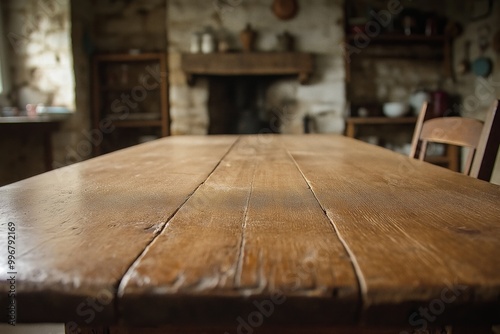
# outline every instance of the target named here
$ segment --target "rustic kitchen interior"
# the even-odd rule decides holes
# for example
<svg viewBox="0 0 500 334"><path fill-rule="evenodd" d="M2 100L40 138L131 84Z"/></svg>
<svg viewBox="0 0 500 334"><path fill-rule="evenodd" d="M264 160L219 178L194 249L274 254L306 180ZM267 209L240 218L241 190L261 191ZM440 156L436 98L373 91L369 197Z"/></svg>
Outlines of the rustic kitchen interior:
<svg viewBox="0 0 500 334"><path fill-rule="evenodd" d="M3 116L36 114L54 118L51 127L21 125L1 131L0 185L6 184L99 155L165 136L274 133L292 134L327 133L345 134L407 155L419 107L424 99L433 100L435 116L458 115L483 120L487 110L500 95L499 44L500 3L496 0L473 1L339 0L282 1L262 0L104 0L72 1L68 0L22 1L2 1L2 89L0 104ZM446 166L450 161L436 157L443 154L443 147L434 147L435 163ZM500 183L500 168L498 163L491 182Z"/></svg>
<svg viewBox="0 0 500 334"><path fill-rule="evenodd" d="M103 261L92 261L86 279L111 286L115 299L122 282L128 283L114 264L124 262L127 269L151 249L159 249L156 259L141 262L145 272L154 272L147 265L164 264L157 277L191 264L185 246L195 238L205 238L217 246L219 239L233 242L242 266L253 266L255 258L278 258L267 277L262 268L248 270L251 280L259 276L265 286L281 268L294 270L289 254L300 260L322 258L306 249L338 247L342 252L328 253L313 294L329 294L327 299L350 300L332 313L342 321L350 311L358 317L365 302L355 299L368 291L375 302L385 293L396 301L392 310L403 319L407 311L399 299L405 294L440 292L441 299L431 299L430 309L444 300L440 280L467 274L459 279L472 282L464 296L475 303L492 298L498 311L498 281L495 270L498 210L496 186L421 163L414 176L395 173L397 159L409 155L417 117L428 101L427 111L434 118L460 116L484 120L495 101L500 99L500 0L4 0L0 2L0 186L35 177L3 189L2 216L17 215L20 239L32 248L20 254L28 273L19 274L20 297L33 284L34 324L51 312L72 332L64 313L82 315L58 301L67 292L72 302L81 303L73 289L87 289L77 269L59 270L58 264L80 264L103 255ZM123 310L116 299L96 317L119 319L113 312L119 309L124 320L135 317L140 305L155 306L143 310L142 318L169 316L175 324L177 314L148 301L133 300ZM200 267L207 270L193 270L207 276L193 279L186 291L215 290L211 251L224 256L231 247L199 249ZM462 171L467 151L435 144L428 147L428 162L459 172ZM331 285L341 287L328 292L319 282L331 272L345 274L339 263L361 277L344 275L353 281L348 285L336 277ZM20 326L20 333L64 333L63 324ZM408 280L407 287L384 285L383 279L400 275ZM318 316L324 309L307 307L294 309L303 318ZM236 212L247 219L248 206L255 215L245 235L246 219L240 232ZM393 268L373 264L371 256L385 264L384 252L393 249ZM37 289L53 279L64 288L51 288L48 295ZM421 198L437 199L438 210L425 210ZM498 157L490 183L500 184L500 155ZM371 145L338 136L321 136L330 133L361 140ZM180 249L168 248L175 235ZM172 279L175 291L185 277ZM355 271L351 257L362 260ZM232 187L221 187L218 182L234 182ZM191 226L192 237L180 229ZM158 215L160 223L147 223ZM2 323L0 332L11 333ZM112 245L123 253L109 251Z"/></svg>

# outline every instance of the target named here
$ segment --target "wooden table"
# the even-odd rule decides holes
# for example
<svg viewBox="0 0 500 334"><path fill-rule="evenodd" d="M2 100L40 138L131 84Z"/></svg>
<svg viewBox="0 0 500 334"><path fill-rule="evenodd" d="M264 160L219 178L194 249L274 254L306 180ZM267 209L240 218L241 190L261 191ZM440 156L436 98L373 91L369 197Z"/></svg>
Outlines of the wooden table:
<svg viewBox="0 0 500 334"><path fill-rule="evenodd" d="M452 325L465 332L473 325L472 333L488 333L488 328L500 322L500 187L345 137L325 135L287 136L240 136L169 137L102 156L0 188L1 269L0 321L7 322L8 302L15 301L18 322L66 322L68 333L118 333L337 333L406 333L419 329ZM15 231L15 265L7 267L8 227ZM15 298L8 299L8 291L14 287Z"/></svg>

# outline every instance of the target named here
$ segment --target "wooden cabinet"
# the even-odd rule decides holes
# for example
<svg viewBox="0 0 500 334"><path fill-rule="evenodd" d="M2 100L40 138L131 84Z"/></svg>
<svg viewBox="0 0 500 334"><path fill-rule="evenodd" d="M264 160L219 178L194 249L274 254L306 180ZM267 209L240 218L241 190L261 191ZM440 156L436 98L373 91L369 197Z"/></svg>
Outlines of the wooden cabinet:
<svg viewBox="0 0 500 334"><path fill-rule="evenodd" d="M102 54L94 56L93 65L93 112L93 130L99 132L94 144L94 156L137 144L150 139L169 135L169 125L166 64L166 55L162 53L134 54Z"/></svg>

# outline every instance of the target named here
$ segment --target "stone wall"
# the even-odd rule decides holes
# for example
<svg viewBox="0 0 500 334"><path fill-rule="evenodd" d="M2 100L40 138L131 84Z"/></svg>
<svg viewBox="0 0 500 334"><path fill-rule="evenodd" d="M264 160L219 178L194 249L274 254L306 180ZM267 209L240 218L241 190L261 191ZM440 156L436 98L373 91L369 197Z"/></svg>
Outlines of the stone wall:
<svg viewBox="0 0 500 334"><path fill-rule="evenodd" d="M193 87L188 86L180 64L180 53L189 52L189 42L193 33L201 31L206 27L210 28L218 35L228 35L232 49L242 50L238 35L249 23L258 33L256 51L266 52L277 50L277 35L287 31L295 37L296 51L315 53L316 68L313 76L307 85L301 85L294 79L277 80L269 89L267 94L266 105L269 109L282 110L293 105L287 112L287 117L282 120L281 132L286 133L303 133L302 119L306 115L322 115L321 131L342 133L344 125L342 116L345 108L345 72L342 54L342 50L339 45L344 37L342 0L299 0L299 11L296 17L287 21L280 21L271 11L272 0L201 1L193 0L170 0L167 8L170 96L171 133L175 135L184 134L206 134L209 120L207 106L209 80L205 78L198 79Z"/></svg>
<svg viewBox="0 0 500 334"><path fill-rule="evenodd" d="M47 0L43 1L29 0L17 1L9 0L4 3L4 17L9 47L7 56L11 67L12 91L11 103L22 108L28 103L63 106L67 107L73 111L75 107L73 65L70 30L71 32L70 9L69 0Z"/></svg>
<svg viewBox="0 0 500 334"><path fill-rule="evenodd" d="M165 50L166 40L166 29L165 22L166 0L128 1L26 0L2 0L4 32L7 37L9 72L12 83L8 101L2 101L2 106L11 105L24 109L27 103L65 106L74 111L72 115L52 137L54 154L53 167L57 168L89 158L92 150L93 140L90 136L91 100L91 71L90 60L94 52L125 52L130 49L140 49L144 51ZM16 138L0 141L0 153L2 157L0 164L0 184L5 184L44 172L42 138L34 135L19 134Z"/></svg>
<svg viewBox="0 0 500 334"><path fill-rule="evenodd" d="M4 31L10 83L10 89L8 93L8 101L3 101L3 106L15 106L22 110L29 104L39 104L63 106L75 112L72 118L62 124L61 131L53 136L54 156L54 165L59 166L74 162L64 159L65 153L79 142L79 132L88 125L84 121L89 110L77 110L75 102L75 83L73 67L73 56L71 38L70 0L8 0L2 2ZM0 184L5 184L40 173L45 170L43 163L43 138L35 134L20 133L0 142L1 161L0 170Z"/></svg>

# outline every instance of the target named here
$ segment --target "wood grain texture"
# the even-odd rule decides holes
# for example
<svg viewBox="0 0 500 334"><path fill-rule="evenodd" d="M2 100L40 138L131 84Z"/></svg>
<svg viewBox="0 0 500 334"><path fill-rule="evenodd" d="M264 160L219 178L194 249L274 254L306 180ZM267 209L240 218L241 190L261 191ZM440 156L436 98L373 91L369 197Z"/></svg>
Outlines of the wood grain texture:
<svg viewBox="0 0 500 334"><path fill-rule="evenodd" d="M18 240L17 285L20 322L78 321L89 326L127 326L152 327L167 325L184 330L210 328L233 328L232 334L244 320L255 330L269 326L332 328L353 328L360 324L377 331L379 325L419 330L423 325L420 307L429 310L426 327L459 324L487 326L500 321L500 187L345 137L326 135L289 136L260 135L236 137L170 137L121 151L35 177L0 189L0 231L5 237L7 222L16 222ZM4 270L0 275L0 307L5 309L8 286ZM89 323L88 303L97 297L102 298ZM0 248L6 249L6 238L1 238ZM2 257L0 264L6 268L6 257Z"/></svg>
<svg viewBox="0 0 500 334"><path fill-rule="evenodd" d="M363 293L364 321L376 322L383 313L388 314L383 321L407 321L418 306L434 307L440 317L430 314L433 321L447 321L449 316L462 317L454 321L473 321L477 313L484 312L482 319L488 321L500 321L499 305L500 285L500 187L415 160L395 154L387 150L344 138L309 136L303 139L284 138L287 146L348 249L356 266Z"/></svg>
<svg viewBox="0 0 500 334"><path fill-rule="evenodd" d="M257 309L254 303L274 304L272 314L265 320L271 322L353 322L358 298L358 285L351 262L331 225L296 166L276 136L243 137L207 180L177 213L124 278L119 290L121 314L126 323L138 324L185 323L199 322L237 324L237 317L245 317Z"/></svg>
<svg viewBox="0 0 500 334"><path fill-rule="evenodd" d="M182 69L189 77L193 75L298 75L300 83L305 83L313 72L314 62L313 54L294 52L245 52L242 53L190 54L183 54L181 62Z"/></svg>
<svg viewBox="0 0 500 334"><path fill-rule="evenodd" d="M160 140L131 148L60 169L0 188L0 248L7 250L7 224L12 221L16 226L16 254L18 322L58 322L109 323L114 321L114 298L118 284L126 271L143 250L161 230L166 222L214 169L236 139L231 137L217 137L202 145L200 139L195 137ZM6 270L0 271L0 308L6 309L8 285L6 281ZM1 268L7 268L7 256L2 256L0 260ZM7 312L0 312L0 321L6 321ZM90 307L90 302L98 305Z"/></svg>
<svg viewBox="0 0 500 334"><path fill-rule="evenodd" d="M262 334L362 334L398 334L402 333L421 334L415 331L410 327L375 327L355 326L347 327L343 326L331 327L307 326L308 327L294 326L263 326L258 328L253 329L253 332L248 331L248 333ZM233 327L217 327L175 326L163 326L159 328L140 328L114 327L110 328L109 334L211 334L234 333L247 333L243 330L239 332ZM440 327L430 328L426 334L492 334L491 328L467 328L453 329L447 332L445 327L439 326Z"/></svg>

